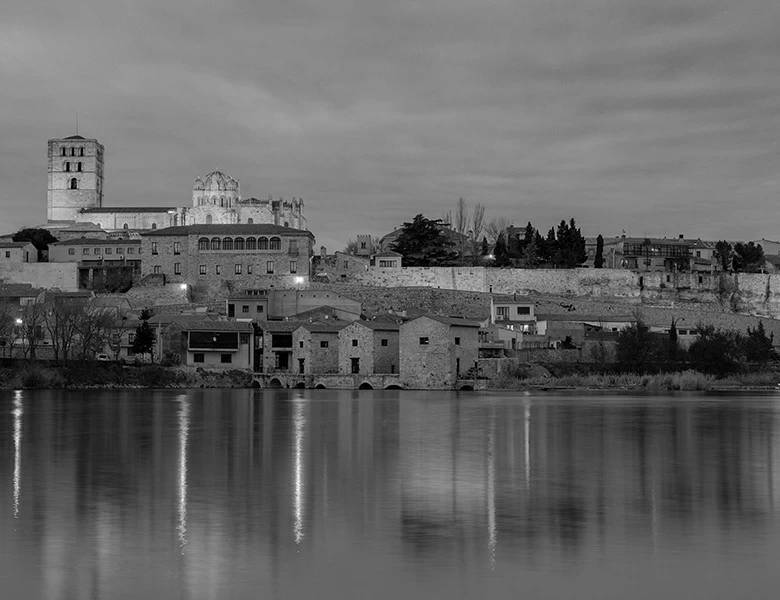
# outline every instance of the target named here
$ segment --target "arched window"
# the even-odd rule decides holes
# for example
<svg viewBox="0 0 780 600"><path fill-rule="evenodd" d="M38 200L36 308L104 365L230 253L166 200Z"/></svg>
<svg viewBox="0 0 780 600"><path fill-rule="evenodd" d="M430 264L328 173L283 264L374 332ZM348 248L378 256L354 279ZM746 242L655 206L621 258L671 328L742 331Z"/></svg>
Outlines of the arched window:
<svg viewBox="0 0 780 600"><path fill-rule="evenodd" d="M157 229L157 225L156 223L152 223L151 228L152 229L154 230Z"/></svg>
<svg viewBox="0 0 780 600"><path fill-rule="evenodd" d="M222 242L223 246L223 250L233 250L233 239L229 237L225 237Z"/></svg>
<svg viewBox="0 0 780 600"><path fill-rule="evenodd" d="M268 239L265 237L260 237L258 240L258 250L267 250L268 248Z"/></svg>
<svg viewBox="0 0 780 600"><path fill-rule="evenodd" d="M80 154L78 155L83 156L84 156L84 148L82 148L84 147L80 148Z"/></svg>
<svg viewBox="0 0 780 600"><path fill-rule="evenodd" d="M77 170L78 172L82 172L82 162L78 162L77 165Z"/></svg>
<svg viewBox="0 0 780 600"><path fill-rule="evenodd" d="M210 246L209 239L205 237L201 237L203 238L199 238L198 245L198 249L202 251L203 250L209 250Z"/></svg>
<svg viewBox="0 0 780 600"><path fill-rule="evenodd" d="M277 237L271 237L270 242L269 249L273 250L277 250L281 249L281 239Z"/></svg>
<svg viewBox="0 0 780 600"><path fill-rule="evenodd" d="M71 147L71 156L75 156L75 147Z"/></svg>
<svg viewBox="0 0 780 600"><path fill-rule="evenodd" d="M242 250L242 252L245 248L244 238L240 237L239 237L235 239L234 244L234 249L237 250Z"/></svg>
<svg viewBox="0 0 780 600"><path fill-rule="evenodd" d="M62 156L66 156L66 149L64 146L61 150L61 154Z"/></svg>
<svg viewBox="0 0 780 600"><path fill-rule="evenodd" d="M64 164L64 171L66 172L70 172L70 164L67 160Z"/></svg>
<svg viewBox="0 0 780 600"><path fill-rule="evenodd" d="M208 214L206 217L206 224L212 224L213 220L212 215Z"/></svg>
<svg viewBox="0 0 780 600"><path fill-rule="evenodd" d="M220 200L220 207L224 207L224 197L221 197Z"/></svg>
<svg viewBox="0 0 780 600"><path fill-rule="evenodd" d="M250 217L247 221L248 224L253 224L253 219L251 218Z"/></svg>
<svg viewBox="0 0 780 600"><path fill-rule="evenodd" d="M76 178L72 178L70 181L70 189L74 190L78 189L78 182Z"/></svg>
<svg viewBox="0 0 780 600"><path fill-rule="evenodd" d="M215 237L211 239L211 249L214 250L220 250L221 246L221 242L220 238L216 237Z"/></svg>
<svg viewBox="0 0 780 600"><path fill-rule="evenodd" d="M251 237L250 237L246 239L246 250L256 250L257 248L257 242L255 238Z"/></svg>
<svg viewBox="0 0 780 600"><path fill-rule="evenodd" d="M289 222L287 221L285 221L284 224L285 227L289 227Z"/></svg>
<svg viewBox="0 0 780 600"><path fill-rule="evenodd" d="M128 223L124 223L123 225L123 229L127 230L128 228L129 230L129 226Z"/></svg>

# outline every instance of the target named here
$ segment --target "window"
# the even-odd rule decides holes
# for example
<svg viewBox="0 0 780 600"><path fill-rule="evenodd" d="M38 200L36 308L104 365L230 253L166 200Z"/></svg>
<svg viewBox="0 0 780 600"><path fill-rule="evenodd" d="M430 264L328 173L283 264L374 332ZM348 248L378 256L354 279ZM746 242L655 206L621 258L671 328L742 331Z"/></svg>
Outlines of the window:
<svg viewBox="0 0 780 600"><path fill-rule="evenodd" d="M101 254L101 248L97 247L95 247L94 250L94 254L96 255Z"/></svg>
<svg viewBox="0 0 780 600"><path fill-rule="evenodd" d="M459 337L455 337L455 345L461 345L461 338Z"/></svg>
<svg viewBox="0 0 780 600"><path fill-rule="evenodd" d="M129 227L128 223L124 223L123 225L123 229L127 230Z"/></svg>
<svg viewBox="0 0 780 600"><path fill-rule="evenodd" d="M666 275L666 282L669 283L671 279L670 275Z"/></svg>
<svg viewBox="0 0 780 600"><path fill-rule="evenodd" d="M242 313L249 313L249 305L242 305Z"/></svg>
<svg viewBox="0 0 780 600"><path fill-rule="evenodd" d="M353 357L352 359L351 357L351 373L354 374L359 374L360 372L360 359L358 358Z"/></svg>
<svg viewBox="0 0 780 600"><path fill-rule="evenodd" d="M128 342L129 344L133 344L135 339L135 333L129 333L128 338Z"/></svg>
<svg viewBox="0 0 780 600"><path fill-rule="evenodd" d="M697 250L696 253L696 257L701 258L701 251Z"/></svg>
<svg viewBox="0 0 780 600"><path fill-rule="evenodd" d="M701 276L698 277L698 282L699 284L703 283L703 277Z"/></svg>
<svg viewBox="0 0 780 600"><path fill-rule="evenodd" d="M209 239L204 237L203 237L199 239L198 244L198 250L201 251L205 250L209 250L210 246Z"/></svg>
<svg viewBox="0 0 780 600"><path fill-rule="evenodd" d="M381 339L381 343L380 341L381 346L385 347L388 346L388 339Z"/></svg>
<svg viewBox="0 0 780 600"><path fill-rule="evenodd" d="M76 178L72 178L70 181L70 189L74 190L78 189L78 182Z"/></svg>
<svg viewBox="0 0 780 600"><path fill-rule="evenodd" d="M66 172L70 172L70 162L66 161L64 164L64 171Z"/></svg>
<svg viewBox="0 0 780 600"><path fill-rule="evenodd" d="M90 252L89 248L85 248L87 247L83 248L82 249L82 254L85 255L89 255L90 253Z"/></svg>
<svg viewBox="0 0 780 600"><path fill-rule="evenodd" d="M247 333L240 333L240 344L249 344L250 339L249 338L249 334Z"/></svg>
<svg viewBox="0 0 780 600"><path fill-rule="evenodd" d="M253 219L251 218L250 217L247 221L248 224L253 224Z"/></svg>
<svg viewBox="0 0 780 600"><path fill-rule="evenodd" d="M196 363L204 363L205 361L205 357L204 353L194 353L193 356L193 362Z"/></svg>
<svg viewBox="0 0 780 600"><path fill-rule="evenodd" d="M78 172L82 172L82 162L78 162L77 165L77 170Z"/></svg>
<svg viewBox="0 0 780 600"><path fill-rule="evenodd" d="M216 275L220 275L221 273L221 266L219 265L215 265L215 273Z"/></svg>
<svg viewBox="0 0 780 600"><path fill-rule="evenodd" d="M281 239L278 237L272 237L270 240L269 245L269 249L272 250L280 250L281 248Z"/></svg>
<svg viewBox="0 0 780 600"><path fill-rule="evenodd" d="M84 156L84 148L82 148L84 147L80 148L79 156Z"/></svg>
<svg viewBox="0 0 780 600"><path fill-rule="evenodd" d="M232 363L232 355L228 353L222 353L220 357L220 362L224 364L227 364Z"/></svg>
<svg viewBox="0 0 780 600"><path fill-rule="evenodd" d="M61 150L61 154L62 156L66 156L66 148L63 147Z"/></svg>
<svg viewBox="0 0 780 600"><path fill-rule="evenodd" d="M460 358L456 358L456 375L460 375Z"/></svg>
<svg viewBox="0 0 780 600"><path fill-rule="evenodd" d="M289 241L289 254L293 255L297 255L298 253L298 241L293 239Z"/></svg>
<svg viewBox="0 0 780 600"><path fill-rule="evenodd" d="M174 274L179 275L181 274L181 263L177 262L175 263L174 264Z"/></svg>
<svg viewBox="0 0 780 600"><path fill-rule="evenodd" d="M11 254L10 250L5 252L5 257L8 258L10 258Z"/></svg>
<svg viewBox="0 0 780 600"><path fill-rule="evenodd" d="M68 254L71 255L75 255L75 248L69 248L68 250Z"/></svg>
<svg viewBox="0 0 780 600"><path fill-rule="evenodd" d="M367 242L363 241L361 243L361 249L366 249L366 243Z"/></svg>
<svg viewBox="0 0 780 600"><path fill-rule="evenodd" d="M127 249L127 254L135 254L135 248L131 247ZM139 253L140 255L140 252Z"/></svg>
<svg viewBox="0 0 780 600"><path fill-rule="evenodd" d="M267 261L267 273L269 274L273 274L274 272L274 261Z"/></svg>
<svg viewBox="0 0 780 600"><path fill-rule="evenodd" d="M320 348L328 348L329 346L329 342L327 341L320 341Z"/></svg>
<svg viewBox="0 0 780 600"><path fill-rule="evenodd" d="M303 341L299 341L299 348L303 348L304 347L304 343Z"/></svg>
<svg viewBox="0 0 780 600"><path fill-rule="evenodd" d="M353 347L357 347L358 345L358 340L356 339L352 339L351 342Z"/></svg>
<svg viewBox="0 0 780 600"><path fill-rule="evenodd" d="M257 313L263 313L264 311L264 307L261 305L257 305L256 310Z"/></svg>
<svg viewBox="0 0 780 600"><path fill-rule="evenodd" d="M211 250L220 250L221 248L221 242L220 238L215 237L211 239Z"/></svg>
<svg viewBox="0 0 780 600"><path fill-rule="evenodd" d="M243 238L239 237L234 240L234 249L243 251L245 248L245 243Z"/></svg>
<svg viewBox="0 0 780 600"><path fill-rule="evenodd" d="M268 248L268 239L264 237L260 237L257 241L257 249L260 250L267 250Z"/></svg>
<svg viewBox="0 0 780 600"><path fill-rule="evenodd" d="M256 250L257 248L257 241L255 238L251 237L246 239L246 250Z"/></svg>
<svg viewBox="0 0 780 600"><path fill-rule="evenodd" d="M419 344L422 345L429 345L429 338L427 337L420 337L419 340Z"/></svg>
<svg viewBox="0 0 780 600"><path fill-rule="evenodd" d="M253 273L253 266L252 264L248 264L247 267L247 274L251 274L250 275Z"/></svg>
<svg viewBox="0 0 780 600"><path fill-rule="evenodd" d="M201 264L203 265L199 265L199 274L202 275L206 275L206 268L207 268L205 264Z"/></svg>
<svg viewBox="0 0 780 600"><path fill-rule="evenodd" d="M297 261L290 261L290 273L297 273Z"/></svg>
<svg viewBox="0 0 780 600"><path fill-rule="evenodd" d="M224 250L228 250L232 251L233 249L233 239L228 237L225 237L222 242L223 251Z"/></svg>
<svg viewBox="0 0 780 600"><path fill-rule="evenodd" d="M124 248L118 247L120 248L116 248L116 254L120 255L124 254Z"/></svg>
<svg viewBox="0 0 780 600"><path fill-rule="evenodd" d="M113 253L113 249L109 247L107 248L105 248L105 254L111 254Z"/></svg>
<svg viewBox="0 0 780 600"><path fill-rule="evenodd" d="M520 315L530 315L531 309L531 307L527 306L518 306L517 309L517 314Z"/></svg>
<svg viewBox="0 0 780 600"><path fill-rule="evenodd" d="M176 241L173 245L173 251L174 255L179 255L181 252L181 242Z"/></svg>
<svg viewBox="0 0 780 600"><path fill-rule="evenodd" d="M496 311L497 317L506 319L507 317L508 319L509 312L509 308L506 306L498 306L497 308L496 306Z"/></svg>
<svg viewBox="0 0 780 600"><path fill-rule="evenodd" d="M69 155L74 156L75 156L75 147L71 147L71 154Z"/></svg>
<svg viewBox="0 0 780 600"><path fill-rule="evenodd" d="M157 229L157 225L156 223L152 223L151 228L153 230Z"/></svg>
<svg viewBox="0 0 780 600"><path fill-rule="evenodd" d="M159 265L155 265L153 268L153 273L156 274L160 274L161 272L161 266Z"/></svg>
<svg viewBox="0 0 780 600"><path fill-rule="evenodd" d="M242 274L242 265L240 264L235 264L235 274L238 275Z"/></svg>
<svg viewBox="0 0 780 600"><path fill-rule="evenodd" d="M157 255L158 253L158 242L152 242L151 247L151 251L152 255Z"/></svg>

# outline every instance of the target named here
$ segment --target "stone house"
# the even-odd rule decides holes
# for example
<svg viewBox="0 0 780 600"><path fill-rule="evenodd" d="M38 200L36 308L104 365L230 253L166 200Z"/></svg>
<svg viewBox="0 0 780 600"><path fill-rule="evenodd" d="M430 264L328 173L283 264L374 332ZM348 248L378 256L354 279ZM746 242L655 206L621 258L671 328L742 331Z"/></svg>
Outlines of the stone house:
<svg viewBox="0 0 780 600"><path fill-rule="evenodd" d="M268 224L205 224L171 227L141 233L143 255L141 276L162 275L167 283L187 284L206 295L212 295L226 284L231 288L250 288L257 289L298 285L308 281L310 260L315 237L308 231Z"/></svg>
<svg viewBox="0 0 780 600"><path fill-rule="evenodd" d="M38 262L38 252L34 245L30 242L23 241L17 242L3 240L0 244L0 263L33 263Z"/></svg>
<svg viewBox="0 0 780 600"><path fill-rule="evenodd" d="M399 325L393 322L357 320L351 323L342 329L339 333L339 373L343 375L352 374L397 374L399 370Z"/></svg>
<svg viewBox="0 0 780 600"><path fill-rule="evenodd" d="M298 321L260 321L255 324L258 339L256 343L259 355L255 367L257 372L270 373L292 373L294 364L293 357L294 348L293 335L295 331L302 323Z"/></svg>
<svg viewBox="0 0 780 600"><path fill-rule="evenodd" d="M269 292L269 318L286 318L325 306L331 307L343 313L353 316L347 320L358 319L362 309L362 304L358 301L351 299L332 291L324 289L280 289Z"/></svg>
<svg viewBox="0 0 780 600"><path fill-rule="evenodd" d="M268 310L269 298L266 290L243 290L243 291L232 294L227 298L226 303L227 314L228 318L247 319L254 321L265 321L268 317Z"/></svg>
<svg viewBox="0 0 780 600"><path fill-rule="evenodd" d="M371 257L371 267L379 268L400 269L403 265L403 255L391 250L386 250L381 252L380 252Z"/></svg>
<svg viewBox="0 0 780 600"><path fill-rule="evenodd" d="M296 373L303 375L314 375L339 373L339 331L345 327L347 323L322 323L316 322L299 324L293 333L293 352L292 367Z"/></svg>
<svg viewBox="0 0 780 600"><path fill-rule="evenodd" d="M133 239L77 238L53 243L49 245L49 262L66 263L77 263L79 287L83 289L98 289L107 285L111 287L124 278L129 286L133 278L141 273L141 239Z"/></svg>
<svg viewBox="0 0 780 600"><path fill-rule="evenodd" d="M221 321L203 320L196 322L190 321L182 324L181 329L186 339L186 351L183 357L183 362L188 365L210 369L239 369L252 370L254 366L254 329L251 323L239 321Z"/></svg>
<svg viewBox="0 0 780 600"><path fill-rule="evenodd" d="M479 322L465 319L427 315L407 321L400 326L399 348L400 352L400 377L402 386L413 389L450 389L454 387L458 378L464 377L471 367L475 365L478 359L478 340Z"/></svg>

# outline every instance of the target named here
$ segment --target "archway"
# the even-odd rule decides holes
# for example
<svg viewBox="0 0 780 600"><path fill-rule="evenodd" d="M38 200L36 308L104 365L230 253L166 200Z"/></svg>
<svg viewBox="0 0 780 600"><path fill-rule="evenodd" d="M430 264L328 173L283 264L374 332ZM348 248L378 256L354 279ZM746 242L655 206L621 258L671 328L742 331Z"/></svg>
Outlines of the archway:
<svg viewBox="0 0 780 600"><path fill-rule="evenodd" d="M469 385L467 384L460 387L460 391L473 391L474 389L472 385Z"/></svg>
<svg viewBox="0 0 780 600"><path fill-rule="evenodd" d="M399 385L393 384L388 386L384 389L389 390L399 390L403 388Z"/></svg>
<svg viewBox="0 0 780 600"><path fill-rule="evenodd" d="M252 383L252 388L261 388L261 385L259 381L255 379Z"/></svg>
<svg viewBox="0 0 780 600"><path fill-rule="evenodd" d="M305 389L305 383L301 381L295 384L297 385L293 386L297 389Z"/></svg>
<svg viewBox="0 0 780 600"><path fill-rule="evenodd" d="M277 378L272 378L274 379L271 379L268 385L269 388L277 389L282 387L281 381Z"/></svg>
<svg viewBox="0 0 780 600"><path fill-rule="evenodd" d="M212 224L213 222L213 218L211 214L207 214L209 215L206 215L206 224Z"/></svg>
<svg viewBox="0 0 780 600"><path fill-rule="evenodd" d="M372 390L374 389L372 385L367 382L362 382L364 383L361 383L358 389L361 390Z"/></svg>
<svg viewBox="0 0 780 600"><path fill-rule="evenodd" d="M321 383L320 383L315 386L315 389L327 389L325 385Z"/></svg>

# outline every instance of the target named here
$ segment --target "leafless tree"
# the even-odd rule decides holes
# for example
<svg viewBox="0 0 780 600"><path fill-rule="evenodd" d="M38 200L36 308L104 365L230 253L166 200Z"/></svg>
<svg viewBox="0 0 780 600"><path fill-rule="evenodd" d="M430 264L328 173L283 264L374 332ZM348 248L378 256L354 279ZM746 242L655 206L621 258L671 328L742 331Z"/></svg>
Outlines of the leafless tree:
<svg viewBox="0 0 780 600"><path fill-rule="evenodd" d="M456 206L453 227L456 232L462 235L466 233L469 223L469 211L468 206L464 198L462 196L458 201Z"/></svg>
<svg viewBox="0 0 780 600"><path fill-rule="evenodd" d="M452 210L446 210L448 211L443 211L441 215L441 221L442 225L451 225L453 221L452 220Z"/></svg>
<svg viewBox="0 0 780 600"><path fill-rule="evenodd" d="M22 353L24 358L36 359L36 349L41 345L45 338L45 334L43 324L43 318L45 310L43 303L34 302L22 306L19 319L22 322L18 323L19 338L21 341Z"/></svg>
<svg viewBox="0 0 780 600"><path fill-rule="evenodd" d="M495 244L498 238L511 224L511 220L505 217L496 217L488 222L484 227L487 238L490 243Z"/></svg>
<svg viewBox="0 0 780 600"><path fill-rule="evenodd" d="M13 306L7 302L2 302L0 305L0 344L3 348L3 357L7 356L6 355L7 348L12 340L16 316L17 312Z"/></svg>
<svg viewBox="0 0 780 600"><path fill-rule="evenodd" d="M476 203L472 212L471 219L471 235L470 233L473 249L473 254L475 257L479 255L479 248L478 248L484 225L484 220L485 206L480 203Z"/></svg>
<svg viewBox="0 0 780 600"><path fill-rule="evenodd" d="M103 352L109 347L112 335L115 331L115 313L109 309L98 307L87 307L83 307L77 326L78 336L75 348L77 357L83 360L94 359L96 354Z"/></svg>
<svg viewBox="0 0 780 600"><path fill-rule="evenodd" d="M42 320L51 341L55 362L62 360L67 361L70 357L72 347L79 333L78 326L85 308L83 306L67 302L58 301L54 299L43 305Z"/></svg>

